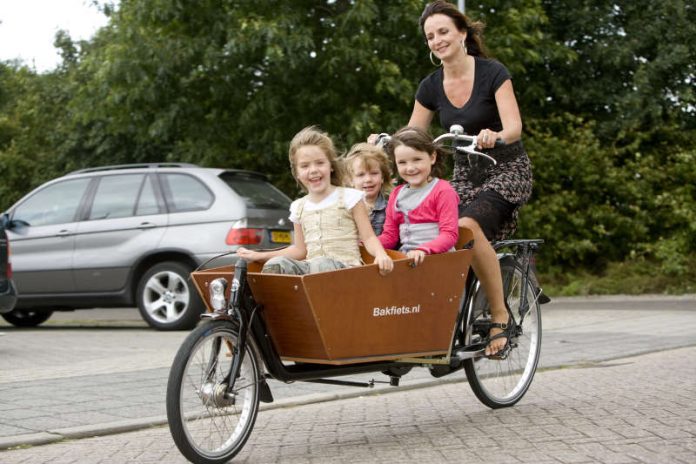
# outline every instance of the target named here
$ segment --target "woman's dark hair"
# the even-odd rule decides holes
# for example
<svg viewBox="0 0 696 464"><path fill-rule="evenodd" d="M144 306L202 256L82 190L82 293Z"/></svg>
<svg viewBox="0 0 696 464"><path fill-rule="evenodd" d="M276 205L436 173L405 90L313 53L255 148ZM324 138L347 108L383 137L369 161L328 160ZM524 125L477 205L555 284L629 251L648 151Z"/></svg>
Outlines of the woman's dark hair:
<svg viewBox="0 0 696 464"><path fill-rule="evenodd" d="M436 160L432 167L431 175L435 177L442 177L445 171L444 164L444 157L448 152L441 146L433 142L433 138L427 131L418 127L408 126L400 129L391 136L385 148L394 166L395 162L394 150L400 145L404 145L418 151L424 152L430 154L436 153Z"/></svg>
<svg viewBox="0 0 696 464"><path fill-rule="evenodd" d="M459 31L468 33L465 40L468 54L473 56L488 57L488 53L483 42L483 31L485 27L484 23L477 21L473 21L457 9L455 5L443 0L437 0L425 6L419 20L419 24L424 37L425 37L424 25L426 20L431 16L437 14L442 14L451 18Z"/></svg>

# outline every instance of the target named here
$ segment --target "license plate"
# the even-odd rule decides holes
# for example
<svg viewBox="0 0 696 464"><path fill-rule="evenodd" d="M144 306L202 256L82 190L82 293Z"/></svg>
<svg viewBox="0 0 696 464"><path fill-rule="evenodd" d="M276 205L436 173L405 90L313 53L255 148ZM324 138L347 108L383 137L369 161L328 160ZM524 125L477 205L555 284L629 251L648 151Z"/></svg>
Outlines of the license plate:
<svg viewBox="0 0 696 464"><path fill-rule="evenodd" d="M271 231L271 241L277 243L291 243L291 235L289 231Z"/></svg>

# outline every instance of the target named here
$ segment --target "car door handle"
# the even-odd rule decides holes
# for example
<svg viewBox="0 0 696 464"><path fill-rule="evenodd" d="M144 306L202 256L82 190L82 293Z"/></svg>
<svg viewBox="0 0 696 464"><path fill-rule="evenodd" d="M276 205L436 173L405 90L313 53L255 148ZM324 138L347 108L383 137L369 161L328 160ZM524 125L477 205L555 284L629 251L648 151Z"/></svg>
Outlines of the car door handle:
<svg viewBox="0 0 696 464"><path fill-rule="evenodd" d="M156 226L156 224L149 222L143 222L137 227L140 229L146 229L155 228Z"/></svg>
<svg viewBox="0 0 696 464"><path fill-rule="evenodd" d="M55 235L61 237L66 237L72 235L71 231L66 229L62 229L64 230L61 230Z"/></svg>

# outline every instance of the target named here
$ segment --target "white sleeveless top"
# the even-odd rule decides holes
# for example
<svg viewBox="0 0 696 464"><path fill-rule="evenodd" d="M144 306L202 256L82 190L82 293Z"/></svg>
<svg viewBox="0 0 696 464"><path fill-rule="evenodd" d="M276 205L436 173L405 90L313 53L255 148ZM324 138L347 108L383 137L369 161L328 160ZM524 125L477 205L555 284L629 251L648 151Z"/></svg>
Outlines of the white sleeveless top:
<svg viewBox="0 0 696 464"><path fill-rule="evenodd" d="M311 203L306 196L298 200L291 205L291 221L301 224L307 251L307 259L319 257L328 257L338 260L348 266L357 266L362 264L359 248L359 237L357 227L351 211L354 206L364 197L364 193L357 190L340 187L336 187L335 191L326 199L318 204ZM333 196L334 200L330 200Z"/></svg>

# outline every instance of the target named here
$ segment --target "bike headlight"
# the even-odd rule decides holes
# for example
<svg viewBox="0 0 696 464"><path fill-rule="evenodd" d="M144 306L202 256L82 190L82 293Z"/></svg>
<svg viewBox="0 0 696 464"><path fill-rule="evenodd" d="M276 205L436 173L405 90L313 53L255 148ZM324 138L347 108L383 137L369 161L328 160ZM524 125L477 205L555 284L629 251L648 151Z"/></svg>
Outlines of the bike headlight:
<svg viewBox="0 0 696 464"><path fill-rule="evenodd" d="M217 278L209 283L209 291L210 303L212 307L215 311L221 311L225 310L227 306L227 302L225 297L225 293L228 283L225 278Z"/></svg>

